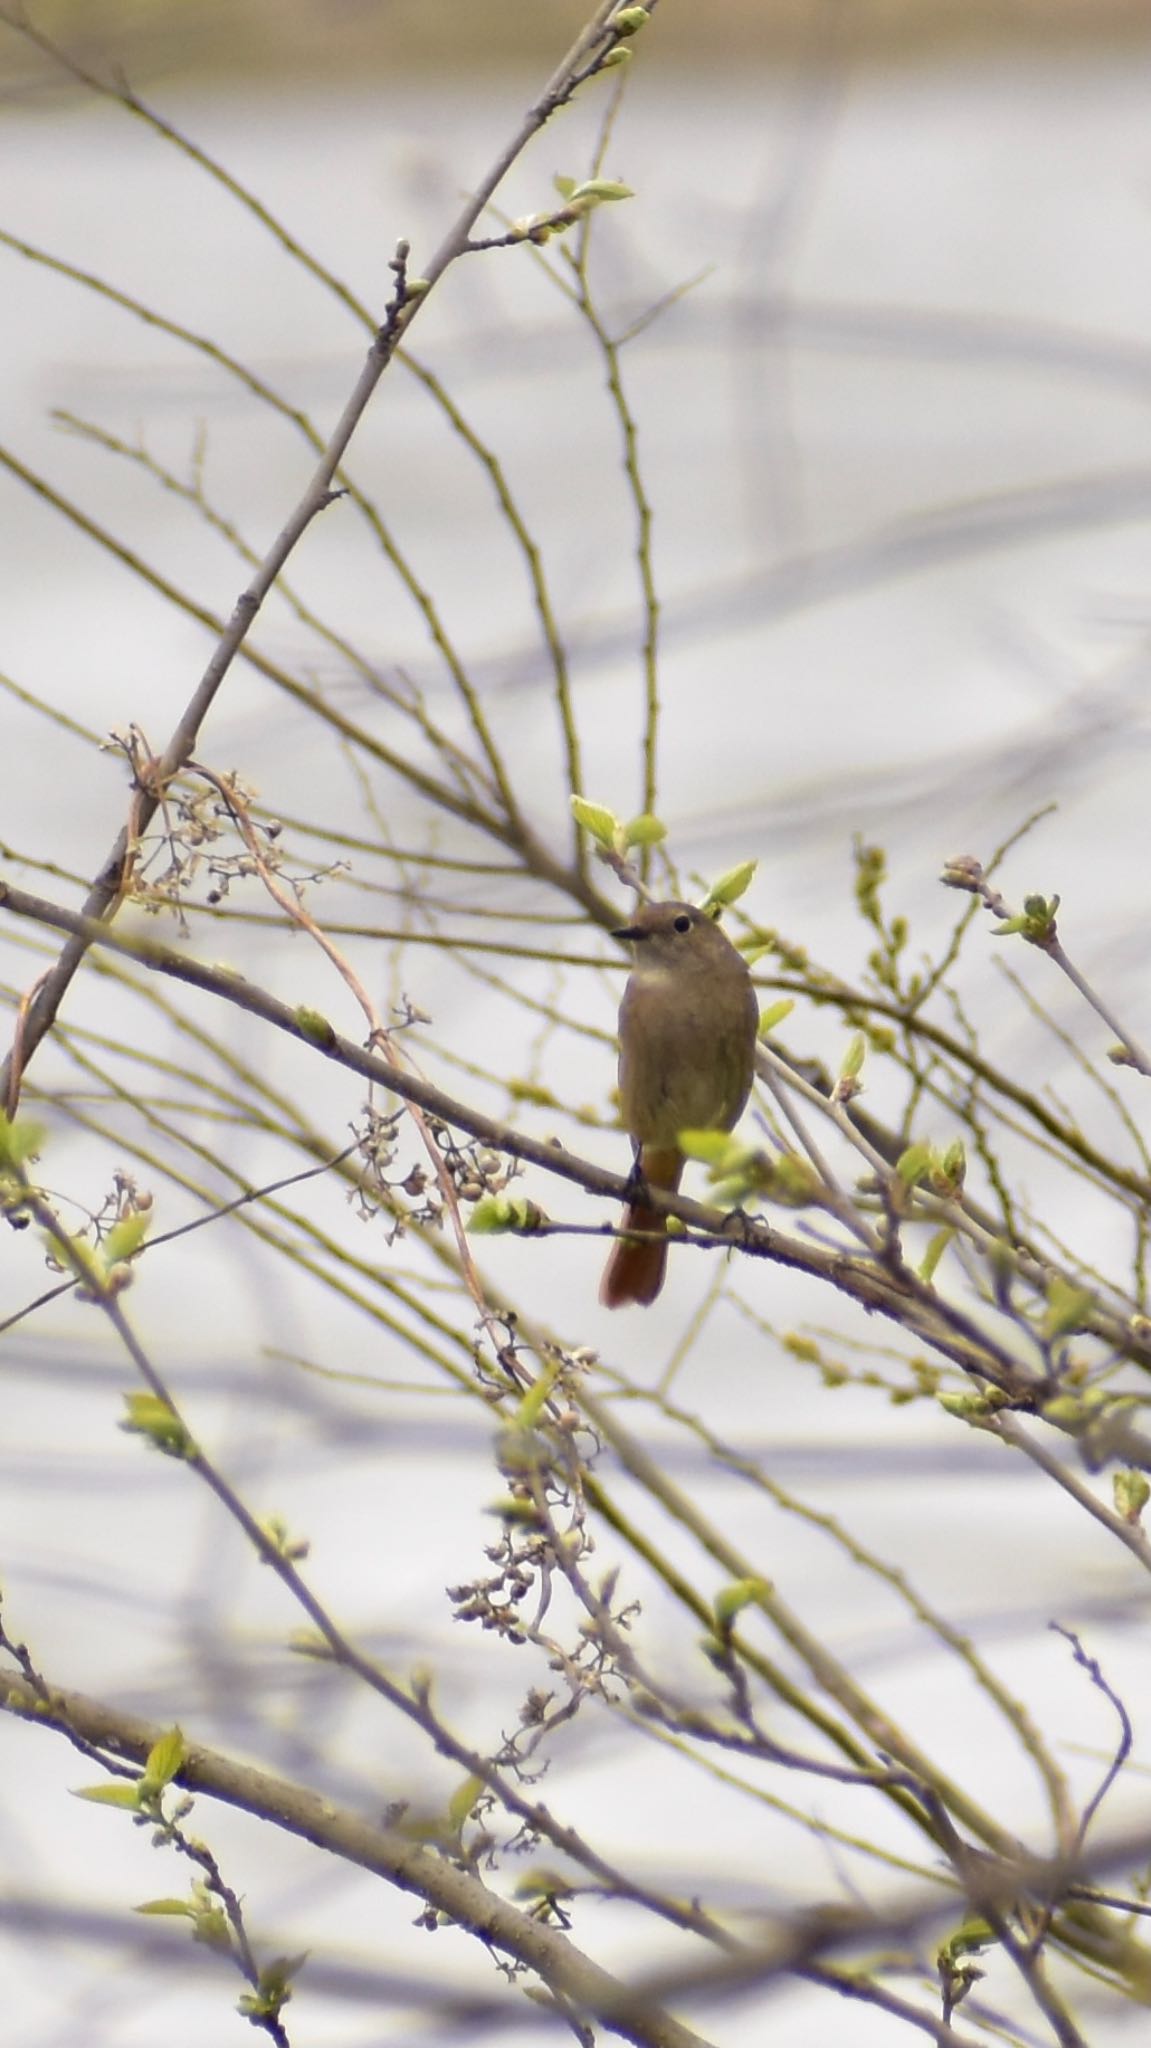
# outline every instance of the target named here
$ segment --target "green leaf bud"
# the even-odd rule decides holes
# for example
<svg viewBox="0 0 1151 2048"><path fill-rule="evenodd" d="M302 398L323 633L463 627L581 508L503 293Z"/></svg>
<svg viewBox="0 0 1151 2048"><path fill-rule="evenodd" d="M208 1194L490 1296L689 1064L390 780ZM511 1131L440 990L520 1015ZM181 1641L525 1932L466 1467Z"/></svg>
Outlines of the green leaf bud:
<svg viewBox="0 0 1151 2048"><path fill-rule="evenodd" d="M118 1426L126 1432L140 1434L166 1455L188 1460L197 1456L196 1445L182 1420L165 1400L150 1392L132 1392L123 1396L128 1413Z"/></svg>
<svg viewBox="0 0 1151 2048"><path fill-rule="evenodd" d="M185 1761L186 1751L182 1731L177 1724L160 1737L149 1752L140 1784L143 1792L153 1795L161 1793L177 1774Z"/></svg>
<svg viewBox="0 0 1151 2048"><path fill-rule="evenodd" d="M0 1167L20 1169L29 1159L38 1155L46 1138L46 1125L23 1118L11 1121L5 1113L0 1112Z"/></svg>
<svg viewBox="0 0 1151 2048"><path fill-rule="evenodd" d="M532 1429L542 1413L551 1394L560 1370L559 1361L553 1361L543 1368L519 1405L514 1418L516 1427L526 1430Z"/></svg>
<svg viewBox="0 0 1151 2048"><path fill-rule="evenodd" d="M625 848L633 846L645 847L661 843L667 837L667 828L659 818L651 814L644 813L631 820L623 829L623 835Z"/></svg>
<svg viewBox="0 0 1151 2048"><path fill-rule="evenodd" d="M488 1195L477 1202L466 1224L468 1235L521 1234L525 1235L537 1230L547 1221L544 1211L535 1203L522 1196Z"/></svg>
<svg viewBox="0 0 1151 2048"><path fill-rule="evenodd" d="M865 1063L867 1049L867 1042L864 1034L858 1031L852 1038L840 1068L840 1077L844 1079L857 1079Z"/></svg>
<svg viewBox="0 0 1151 2048"><path fill-rule="evenodd" d="M767 1007L761 1012L757 1029L757 1037L765 1038L794 1011L795 1003L791 998L782 999Z"/></svg>
<svg viewBox="0 0 1151 2048"><path fill-rule="evenodd" d="M447 1811L448 1830L451 1837L457 1838L485 1789L485 1781L480 1777L474 1774L467 1777L449 1800Z"/></svg>
<svg viewBox="0 0 1151 2048"><path fill-rule="evenodd" d="M1073 1434L1084 1427L1092 1418L1092 1412L1088 1403L1080 1396L1070 1393L1054 1397L1043 1404L1039 1411L1043 1419L1052 1425Z"/></svg>
<svg viewBox="0 0 1151 2048"><path fill-rule="evenodd" d="M729 1634L740 1612L750 1605L757 1604L769 1596L772 1590L769 1582L761 1577L750 1577L732 1583L721 1590L712 1605L719 1631Z"/></svg>
<svg viewBox="0 0 1151 2048"><path fill-rule="evenodd" d="M966 1174L966 1151L962 1140L956 1139L948 1147L937 1164L937 1169L933 1177L933 1185L938 1192L948 1195L956 1194L962 1190Z"/></svg>
<svg viewBox="0 0 1151 2048"><path fill-rule="evenodd" d="M978 894L981 889L984 878L984 870L981 863L973 856L960 855L946 861L940 877L941 881L947 886Z"/></svg>
<svg viewBox="0 0 1151 2048"><path fill-rule="evenodd" d="M330 1644L320 1631L313 1629L299 1629L291 1632L287 1639L287 1646L292 1653L307 1657L317 1661L333 1661L335 1654Z"/></svg>
<svg viewBox="0 0 1151 2048"><path fill-rule="evenodd" d="M612 32L621 37L632 37L646 26L650 18L648 8L638 5L624 6L610 17L607 26Z"/></svg>
<svg viewBox="0 0 1151 2048"><path fill-rule="evenodd" d="M261 1519L258 1526L277 1557L291 1563L307 1558L310 1552L310 1541L305 1538L296 1538L292 1536L285 1521L279 1515L270 1515ZM265 1564L271 1563L266 1554L259 1560Z"/></svg>
<svg viewBox="0 0 1151 2048"><path fill-rule="evenodd" d="M758 861L752 860L743 863L727 871L711 886L701 907L706 911L729 906L743 896L757 872Z"/></svg>
<svg viewBox="0 0 1151 2048"><path fill-rule="evenodd" d="M954 1392L943 1392L938 1395L939 1406L949 1415L976 1425L986 1422L992 1414L996 1405L987 1396Z"/></svg>
<svg viewBox="0 0 1151 2048"><path fill-rule="evenodd" d="M1113 1495L1116 1508L1130 1524L1135 1525L1139 1523L1143 1510L1151 1496L1151 1483L1143 1472L1131 1469L1125 1469L1113 1474Z"/></svg>
<svg viewBox="0 0 1151 2048"><path fill-rule="evenodd" d="M952 1228L948 1227L937 1231L932 1238L918 1270L920 1278L927 1284L931 1283L941 1259L956 1234Z"/></svg>
<svg viewBox="0 0 1151 2048"><path fill-rule="evenodd" d="M130 1259L143 1243L151 1222L151 1212L135 1209L122 1216L111 1228L104 1239L101 1247L103 1255L109 1265Z"/></svg>
<svg viewBox="0 0 1151 2048"><path fill-rule="evenodd" d="M588 206L608 202L618 202L635 196L634 190L622 182L597 178L593 178L582 182L575 187L569 196L569 204L586 210Z"/></svg>
<svg viewBox="0 0 1151 2048"><path fill-rule="evenodd" d="M1094 1307L1094 1297L1090 1292L1057 1275L1052 1280L1047 1291L1047 1304L1042 1323L1042 1333L1049 1343L1083 1328Z"/></svg>
<svg viewBox="0 0 1151 2048"><path fill-rule="evenodd" d="M139 1813L141 1801L140 1781L104 1783L89 1787L74 1788L72 1795L84 1801Z"/></svg>
<svg viewBox="0 0 1151 2048"><path fill-rule="evenodd" d="M570 807L575 822L601 845L608 849L613 848L620 825L614 813L605 807L590 802L579 796L571 796Z"/></svg>
<svg viewBox="0 0 1151 2048"><path fill-rule="evenodd" d="M933 1163L933 1149L928 1143L918 1142L907 1148L896 1163L896 1173L903 1186L909 1190L920 1184L930 1171Z"/></svg>
<svg viewBox="0 0 1151 2048"><path fill-rule="evenodd" d="M971 1953L980 1951L996 1939L995 1932L986 1920L974 1915L967 1918L957 1933L941 1946L938 1954L940 1963Z"/></svg>
<svg viewBox="0 0 1151 2048"><path fill-rule="evenodd" d="M993 928L993 936L1020 934L1029 943L1046 949L1054 944L1057 938L1056 914L1061 900L1057 894L1048 900L1040 895L1031 895L1025 898L1023 911Z"/></svg>
<svg viewBox="0 0 1151 2048"><path fill-rule="evenodd" d="M294 1021L300 1036L310 1043L325 1050L335 1044L336 1034L329 1020L320 1013L306 1006L299 1006L294 1013Z"/></svg>

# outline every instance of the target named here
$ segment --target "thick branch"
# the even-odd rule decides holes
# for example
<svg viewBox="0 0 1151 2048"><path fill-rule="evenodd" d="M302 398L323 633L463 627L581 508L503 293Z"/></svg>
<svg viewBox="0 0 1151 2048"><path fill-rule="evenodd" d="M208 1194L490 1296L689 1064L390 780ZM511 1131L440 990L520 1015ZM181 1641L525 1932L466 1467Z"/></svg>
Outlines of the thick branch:
<svg viewBox="0 0 1151 2048"><path fill-rule="evenodd" d="M83 950L94 943L236 1005L341 1066L480 1141L601 1196L624 1202L630 1196L629 1180L487 1116L336 1033L324 1017L310 1008L291 1008L237 974L198 962L153 941L124 938L102 923L0 881L0 908L70 933ZM872 1259L785 1235L759 1220L734 1216L680 1195L649 1190L650 1206L749 1256L769 1259L829 1283L868 1310L880 1312L981 1381L989 1381L1025 1401L1033 1385L1016 1358L942 1301L934 1306L929 1290Z"/></svg>
<svg viewBox="0 0 1151 2048"><path fill-rule="evenodd" d="M189 1791L217 1798L395 1884L533 1971L559 1999L588 2014L638 2048L709 2048L702 2038L591 1961L562 1934L503 1899L476 1878L400 1833L374 1824L291 1781L275 1777L216 1752L190 1743L177 1782ZM164 1729L80 1693L50 1688L50 1707L24 1677L7 1676L0 1694L0 1705L20 1717L64 1731L142 1766Z"/></svg>
<svg viewBox="0 0 1151 2048"><path fill-rule="evenodd" d="M660 1971L648 1986L628 1987L583 1955L567 1937L517 1908L444 1858L304 1788L188 1742L177 1783L189 1791L218 1799L393 1883L531 1969L566 2006L587 2014L639 2048L708 2048L708 2044L662 2009L659 1998L733 1995L796 1975L817 1975L816 1959L878 1943L911 1942L943 1914L955 1917L953 1892L920 1888L873 1911L863 1907L803 1915L719 1956L710 1955ZM1136 1825L1068 1861L1027 1856L987 1857L956 1874L977 1910L992 1904L1012 1914L1021 1893L1054 1905L1071 1897L1097 1909L1102 1903L1083 1891L1083 1878L1145 1865L1149 1849L1147 1826ZM0 1709L141 1765L165 1729L81 1693L49 1687L50 1705L26 1678L9 1674L0 1687ZM1084 1919L1082 1905L1078 1924L1062 1930L1065 1938L1107 1927L1103 1918ZM867 1975L855 1978L857 1993L884 2002L884 1993ZM967 2043L972 2037L928 2026L940 2041ZM1138 1908L1137 1900L1109 1902L1124 1912Z"/></svg>

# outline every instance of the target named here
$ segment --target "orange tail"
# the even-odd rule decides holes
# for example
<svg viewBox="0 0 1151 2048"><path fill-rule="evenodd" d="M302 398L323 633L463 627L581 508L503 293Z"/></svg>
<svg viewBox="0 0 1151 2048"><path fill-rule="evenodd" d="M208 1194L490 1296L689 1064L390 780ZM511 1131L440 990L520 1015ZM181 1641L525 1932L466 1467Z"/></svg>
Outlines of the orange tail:
<svg viewBox="0 0 1151 2048"><path fill-rule="evenodd" d="M666 1219L640 1201L627 1205L620 1223L623 1230L650 1233L646 1241L618 1239L614 1244L601 1281L600 1304L611 1309L631 1304L648 1306L657 1298L663 1284L667 1258ZM640 1169L648 1186L673 1192L678 1188L685 1161L677 1149L659 1150L648 1148L641 1152Z"/></svg>

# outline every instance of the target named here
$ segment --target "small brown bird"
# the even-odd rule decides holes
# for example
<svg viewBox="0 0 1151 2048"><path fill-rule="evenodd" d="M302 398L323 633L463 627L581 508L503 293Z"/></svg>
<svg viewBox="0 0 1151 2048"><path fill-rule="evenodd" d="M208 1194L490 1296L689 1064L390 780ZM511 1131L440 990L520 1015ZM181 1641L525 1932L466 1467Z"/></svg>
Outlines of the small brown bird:
<svg viewBox="0 0 1151 2048"><path fill-rule="evenodd" d="M677 1145L678 1132L688 1129L731 1130L742 1113L752 1084L758 1027L758 1005L746 962L706 912L675 901L641 906L633 923L613 935L632 944L634 964L619 1011L619 1091L622 1120L634 1142L636 1175L650 1188L677 1190L686 1160ZM620 1239L613 1246L601 1283L600 1302L609 1308L654 1302L663 1283L667 1254L666 1221L639 1198L625 1208L621 1228L649 1233L647 1241Z"/></svg>

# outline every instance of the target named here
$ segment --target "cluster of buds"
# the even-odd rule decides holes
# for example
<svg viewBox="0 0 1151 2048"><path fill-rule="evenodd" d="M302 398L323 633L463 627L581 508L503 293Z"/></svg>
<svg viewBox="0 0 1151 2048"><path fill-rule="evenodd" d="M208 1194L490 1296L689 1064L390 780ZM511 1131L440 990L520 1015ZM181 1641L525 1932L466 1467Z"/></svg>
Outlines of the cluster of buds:
<svg viewBox="0 0 1151 2048"><path fill-rule="evenodd" d="M405 1172L393 1171L399 1150L399 1132L406 1110L384 1115L368 1107L361 1125L353 1127L365 1171L355 1193L364 1218L389 1210L394 1222L393 1236L399 1234L407 1222L439 1224L444 1210L436 1176L427 1162L419 1160ZM474 1204L499 1195L519 1169L516 1162L475 1141L459 1145L447 1125L431 1118L427 1128L442 1167L460 1200Z"/></svg>
<svg viewBox="0 0 1151 2048"><path fill-rule="evenodd" d="M76 1284L76 1299L87 1303L106 1302L123 1293L134 1281L132 1262L143 1245L152 1220L153 1198L149 1192L138 1190L131 1177L117 1171L109 1195L89 1225L74 1234L53 1223L45 1229L45 1260L51 1270L69 1274ZM42 1195L29 1204L46 1221Z"/></svg>
<svg viewBox="0 0 1151 2048"><path fill-rule="evenodd" d="M598 69L608 69L631 62L632 53L628 45L629 41L646 26L650 18L650 9L642 5L626 5L617 9L607 22L606 29L613 36L614 40L599 61Z"/></svg>
<svg viewBox="0 0 1151 2048"><path fill-rule="evenodd" d="M513 1542L512 1532L508 1529L499 1545L487 1548L485 1555L500 1568L491 1576L446 1589L457 1619L466 1622L478 1621L484 1630L495 1632L515 1646L523 1645L526 1638L520 1607L536 1583L536 1562L523 1554L522 1546Z"/></svg>
<svg viewBox="0 0 1151 2048"><path fill-rule="evenodd" d="M252 813L258 792L234 775L208 776L190 769L162 784L158 761L140 728L132 724L125 732L112 732L110 743L127 761L135 789L156 802L162 828L136 840L132 849L132 889L134 901L151 914L179 906L202 876L206 884L204 899L210 908L220 905L236 882L259 876L262 870L278 871L283 861L278 845L283 827L277 819L258 820ZM239 818L255 843L255 850L241 834L241 844L233 851L226 850L228 841L235 838Z"/></svg>
<svg viewBox="0 0 1151 2048"><path fill-rule="evenodd" d="M433 1122L431 1132L440 1154L441 1161L461 1201L476 1203L486 1196L499 1195L520 1170L518 1162L499 1153L478 1141L458 1145L447 1126Z"/></svg>
<svg viewBox="0 0 1151 2048"><path fill-rule="evenodd" d="M945 862L940 878L945 885L978 896L988 910L1002 921L996 928L995 936L1020 935L1029 943L1044 949L1053 949L1058 939L1056 916L1061 899L1057 894L1048 899L1036 893L1025 897L1022 912L1012 913L1004 897L989 882L982 864L972 855L958 855Z"/></svg>
<svg viewBox="0 0 1151 2048"><path fill-rule="evenodd" d="M407 1113L404 1109L387 1115L367 1106L361 1123L352 1127L364 1170L352 1195L361 1218L366 1221L384 1214L388 1217L387 1243L393 1243L411 1222L436 1226L442 1220L442 1204L427 1166L419 1160L405 1171L394 1170L399 1152L399 1129Z"/></svg>

